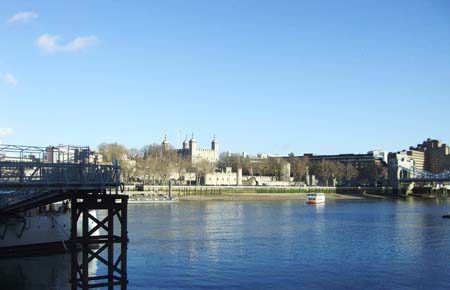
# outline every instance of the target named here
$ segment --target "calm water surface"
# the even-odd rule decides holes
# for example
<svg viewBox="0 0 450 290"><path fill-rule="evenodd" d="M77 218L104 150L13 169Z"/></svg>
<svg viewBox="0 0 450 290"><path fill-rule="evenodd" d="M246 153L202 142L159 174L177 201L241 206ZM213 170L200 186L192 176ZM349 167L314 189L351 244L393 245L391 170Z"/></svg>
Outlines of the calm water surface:
<svg viewBox="0 0 450 290"><path fill-rule="evenodd" d="M185 202L167 205L129 205L129 234L130 240L128 256L129 289L360 289L450 289L450 220L441 218L442 214L450 211L450 202L410 202L400 201L354 202L342 201L319 206L307 206L301 201L265 202ZM0 264L0 276L15 282L17 273L26 277L23 268L37 262L36 269L42 269L46 264L52 275L41 273L40 280L33 282L36 277L27 277L29 283L15 289L43 289L43 282L51 289L67 289L68 274L59 274L61 264L67 263L67 271L71 261L59 255L42 260L36 258L16 259L13 270L12 262ZM50 266L54 258L58 267ZM20 271L16 264L23 264Z"/></svg>

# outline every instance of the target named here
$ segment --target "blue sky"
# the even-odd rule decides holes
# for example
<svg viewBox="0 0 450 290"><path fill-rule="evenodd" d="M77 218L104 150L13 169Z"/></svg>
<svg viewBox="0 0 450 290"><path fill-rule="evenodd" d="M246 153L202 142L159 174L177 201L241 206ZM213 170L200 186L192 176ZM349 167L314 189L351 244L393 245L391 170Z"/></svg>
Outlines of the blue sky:
<svg viewBox="0 0 450 290"><path fill-rule="evenodd" d="M164 1L0 1L0 129L2 143L43 145L58 144L80 144L95 147L102 142L118 142L137 149L149 143L161 142L166 133L174 144L180 131L181 138L194 132L201 147L207 147L214 133L222 149L237 152L284 154L365 152L377 148L398 150L417 144L429 136L450 143L449 109L450 105L450 1L282 1Z"/></svg>

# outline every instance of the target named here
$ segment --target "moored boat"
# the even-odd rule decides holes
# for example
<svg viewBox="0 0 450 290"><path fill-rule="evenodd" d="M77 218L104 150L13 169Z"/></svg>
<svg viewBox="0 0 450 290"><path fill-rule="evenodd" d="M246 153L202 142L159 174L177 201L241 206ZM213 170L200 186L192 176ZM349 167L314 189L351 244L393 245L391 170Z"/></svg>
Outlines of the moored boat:
<svg viewBox="0 0 450 290"><path fill-rule="evenodd" d="M67 251L67 243L70 238L71 216L71 210L67 203L57 203L30 210L14 216L0 218L0 256L39 254L46 252L52 253ZM95 225L92 220L89 220L89 229L93 229ZM78 235L81 236L81 222L77 226ZM90 214L96 218L96 212L91 210ZM95 231L94 235L99 235L99 230Z"/></svg>
<svg viewBox="0 0 450 290"><path fill-rule="evenodd" d="M131 198L131 196L128 201L129 204L139 204L158 203L164 203L162 204L169 203L175 203L179 202L179 199L177 198L173 198L157 197L153 198L149 197L135 197Z"/></svg>
<svg viewBox="0 0 450 290"><path fill-rule="evenodd" d="M309 204L324 204L325 202L325 194L323 193L308 193L306 197L306 203Z"/></svg>
<svg viewBox="0 0 450 290"><path fill-rule="evenodd" d="M164 203L162 204L171 203L175 203L179 202L179 198L175 197L170 193L168 195L160 193L152 192L149 192L145 193L127 193L129 197L128 202L128 204L138 204L159 203Z"/></svg>

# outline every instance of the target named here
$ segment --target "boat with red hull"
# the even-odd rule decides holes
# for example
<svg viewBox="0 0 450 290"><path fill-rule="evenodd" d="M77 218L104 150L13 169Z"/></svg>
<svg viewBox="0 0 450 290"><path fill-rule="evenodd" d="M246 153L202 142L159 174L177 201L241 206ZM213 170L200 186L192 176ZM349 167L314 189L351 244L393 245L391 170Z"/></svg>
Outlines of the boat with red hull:
<svg viewBox="0 0 450 290"><path fill-rule="evenodd" d="M306 199L306 203L309 204L324 204L325 202L325 194L323 193L308 193Z"/></svg>

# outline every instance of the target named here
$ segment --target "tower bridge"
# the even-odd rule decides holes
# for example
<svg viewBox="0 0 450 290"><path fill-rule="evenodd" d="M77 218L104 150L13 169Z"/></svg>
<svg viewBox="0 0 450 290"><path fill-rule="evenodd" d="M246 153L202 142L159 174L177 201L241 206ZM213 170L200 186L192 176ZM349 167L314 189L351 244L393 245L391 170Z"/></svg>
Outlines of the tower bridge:
<svg viewBox="0 0 450 290"><path fill-rule="evenodd" d="M389 153L388 157L389 161L389 178L392 185L396 188L407 185L409 188L414 187L414 183L424 184L433 186L450 182L450 146L439 140L429 138L421 144L402 151Z"/></svg>
<svg viewBox="0 0 450 290"><path fill-rule="evenodd" d="M98 157L87 147L62 146L50 147L7 145L0 144L0 221L16 216L30 209L69 199L71 203L71 233L69 241L72 249L71 283L73 289L84 289L107 286L111 289L118 285L122 290L127 288L127 273L126 269L128 234L127 229L127 195L118 194L121 188L123 192L120 180L120 168L117 162L109 165L99 164ZM87 266L96 260L105 265L108 270L106 275L91 277ZM102 210L106 211L105 217L100 220L91 214L92 210ZM114 257L114 245L120 246L118 258ZM120 224L120 229L114 232L114 220L118 220ZM77 235L77 225L80 221L82 236ZM81 261L78 260L77 249L82 250ZM106 234L102 235L95 234L98 229L102 229ZM88 228L91 221L95 224L93 229ZM106 258L99 255L106 252Z"/></svg>
<svg viewBox="0 0 450 290"><path fill-rule="evenodd" d="M442 188L442 185L449 184L450 182L450 170L438 173L435 173L424 170L418 169L414 166L405 166L401 164L389 165L389 172L390 182L395 189L406 194L415 193L421 194L421 192L432 193L428 190ZM436 191L434 194L441 197L448 196L448 191L443 189L440 191Z"/></svg>
<svg viewBox="0 0 450 290"><path fill-rule="evenodd" d="M398 169L400 170L399 175L400 173L399 180L401 182L450 182L450 170L445 171L440 173L434 173L423 170L417 169L414 167L409 168L407 167L399 166Z"/></svg>

